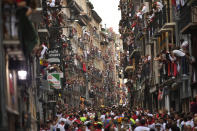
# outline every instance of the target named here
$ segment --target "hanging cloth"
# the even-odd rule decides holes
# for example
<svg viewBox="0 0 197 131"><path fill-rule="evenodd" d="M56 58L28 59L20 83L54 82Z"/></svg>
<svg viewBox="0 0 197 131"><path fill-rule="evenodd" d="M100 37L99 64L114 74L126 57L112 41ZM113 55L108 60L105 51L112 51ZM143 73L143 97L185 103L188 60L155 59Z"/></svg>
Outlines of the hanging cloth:
<svg viewBox="0 0 197 131"><path fill-rule="evenodd" d="M83 71L86 72L86 65L87 64L83 63Z"/></svg>

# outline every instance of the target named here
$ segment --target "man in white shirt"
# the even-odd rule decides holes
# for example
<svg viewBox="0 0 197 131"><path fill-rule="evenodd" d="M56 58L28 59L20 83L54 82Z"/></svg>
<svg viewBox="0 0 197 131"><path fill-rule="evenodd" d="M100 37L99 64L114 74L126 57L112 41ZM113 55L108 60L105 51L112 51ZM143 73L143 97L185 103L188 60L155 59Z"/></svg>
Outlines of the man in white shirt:
<svg viewBox="0 0 197 131"><path fill-rule="evenodd" d="M60 130L58 131L65 131L64 126L64 121L62 120L63 121L59 121L61 122L57 125L56 130L56 131Z"/></svg>
<svg viewBox="0 0 197 131"><path fill-rule="evenodd" d="M100 117L101 121L104 122L105 120L105 114L102 114Z"/></svg>
<svg viewBox="0 0 197 131"><path fill-rule="evenodd" d="M150 131L150 128L146 127L145 124L146 123L144 119L140 120L140 126L137 127L133 130L136 131Z"/></svg>
<svg viewBox="0 0 197 131"><path fill-rule="evenodd" d="M185 53L183 51L179 50L173 50L173 54L176 56L181 57L185 56Z"/></svg>

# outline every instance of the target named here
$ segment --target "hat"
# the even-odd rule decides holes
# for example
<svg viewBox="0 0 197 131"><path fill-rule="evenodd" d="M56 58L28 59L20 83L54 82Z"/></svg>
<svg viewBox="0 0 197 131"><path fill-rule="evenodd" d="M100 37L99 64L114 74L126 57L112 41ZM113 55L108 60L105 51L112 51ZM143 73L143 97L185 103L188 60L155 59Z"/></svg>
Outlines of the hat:
<svg viewBox="0 0 197 131"><path fill-rule="evenodd" d="M183 41L182 46L181 44L182 49L183 47L187 47L189 45L188 41Z"/></svg>
<svg viewBox="0 0 197 131"><path fill-rule="evenodd" d="M73 121L78 124L81 124L81 122L82 121L78 120Z"/></svg>

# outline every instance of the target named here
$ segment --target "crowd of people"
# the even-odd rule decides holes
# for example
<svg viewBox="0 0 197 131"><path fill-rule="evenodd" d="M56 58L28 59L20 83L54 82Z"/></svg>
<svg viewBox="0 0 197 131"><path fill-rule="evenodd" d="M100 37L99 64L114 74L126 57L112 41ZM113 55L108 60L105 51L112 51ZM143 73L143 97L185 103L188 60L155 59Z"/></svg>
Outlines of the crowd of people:
<svg viewBox="0 0 197 131"><path fill-rule="evenodd" d="M174 111L168 112L164 110L156 112L150 112L149 110L145 110L140 108L135 108L131 109L125 106L125 107L121 106L117 107L112 107L89 108L82 110L76 110L75 108L62 110L59 110L55 118L56 119L48 120L47 122L39 131L197 131L197 115L195 112L183 113L179 113Z"/></svg>

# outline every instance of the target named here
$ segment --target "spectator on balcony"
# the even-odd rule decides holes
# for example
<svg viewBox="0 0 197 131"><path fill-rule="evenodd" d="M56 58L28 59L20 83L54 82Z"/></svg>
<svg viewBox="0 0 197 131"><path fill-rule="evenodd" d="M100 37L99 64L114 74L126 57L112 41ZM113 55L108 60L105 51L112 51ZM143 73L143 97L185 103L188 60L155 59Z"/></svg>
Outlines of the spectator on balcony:
<svg viewBox="0 0 197 131"><path fill-rule="evenodd" d="M50 0L47 2L48 6L53 7L55 7L55 4L56 0Z"/></svg>
<svg viewBox="0 0 197 131"><path fill-rule="evenodd" d="M16 14L18 19L18 28L19 40L21 41L23 50L25 55L29 55L30 54L37 43L38 39L38 37L34 27L32 23L32 21L30 21L28 17L36 7L36 5L35 1L27 0L16 0L16 4L18 9L17 10Z"/></svg>
<svg viewBox="0 0 197 131"><path fill-rule="evenodd" d="M190 59L190 63L192 66L192 82L195 83L197 82L196 78L197 72L196 74L197 69L196 71L197 64L196 60L194 56L191 56Z"/></svg>
<svg viewBox="0 0 197 131"><path fill-rule="evenodd" d="M196 98L193 98L193 99L190 104L191 112L193 113L197 113L197 103Z"/></svg>
<svg viewBox="0 0 197 131"><path fill-rule="evenodd" d="M193 131L197 131L197 116L195 116L193 122L194 120L194 124Z"/></svg>
<svg viewBox="0 0 197 131"><path fill-rule="evenodd" d="M173 54L179 58L181 59L181 67L183 76L186 76L189 72L189 68L188 70L189 66L188 68L189 60L187 59L189 55L188 55L187 51L183 48L180 49L177 49L173 50ZM183 45L182 47L184 47Z"/></svg>
<svg viewBox="0 0 197 131"><path fill-rule="evenodd" d="M27 0L16 0L17 5L20 10L20 11L24 12L26 16L28 16L32 13L32 9L35 9L36 8L36 4L35 1Z"/></svg>
<svg viewBox="0 0 197 131"><path fill-rule="evenodd" d="M44 43L40 46L43 46L41 47L42 49L41 50L40 59L43 59L48 49L46 45L46 43Z"/></svg>
<svg viewBox="0 0 197 131"><path fill-rule="evenodd" d="M177 64L177 59L175 55L174 55L172 51L168 52L167 51L166 56L168 64L168 77L171 77L171 75L173 79L174 78L177 76L177 66L178 62Z"/></svg>

